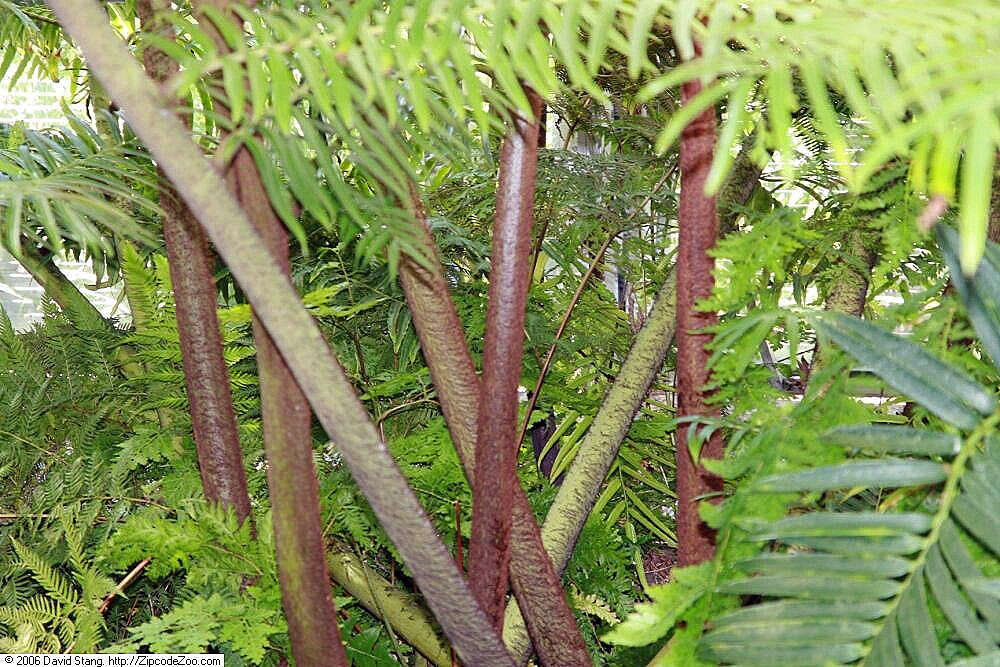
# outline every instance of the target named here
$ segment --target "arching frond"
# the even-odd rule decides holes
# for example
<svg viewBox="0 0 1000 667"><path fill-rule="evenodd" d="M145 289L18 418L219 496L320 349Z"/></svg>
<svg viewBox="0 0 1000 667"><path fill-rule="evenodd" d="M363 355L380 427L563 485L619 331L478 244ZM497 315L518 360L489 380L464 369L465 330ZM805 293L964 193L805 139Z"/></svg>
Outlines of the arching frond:
<svg viewBox="0 0 1000 667"><path fill-rule="evenodd" d="M994 394L960 370L940 360L916 344L849 316L829 312L810 316L818 330L899 391L920 402L930 412L963 434L884 425L840 427L825 435L827 442L858 452L847 463L770 476L756 482L757 493L821 492L855 488L905 489L927 486L934 500L905 512L809 512L750 528L749 540L775 543L775 550L737 563L738 569L755 576L725 582L720 589L724 593L762 596L766 600L718 618L700 646L703 658L725 664L820 664L854 662L875 667L901 665L994 664L1000 655L1000 601L982 588L984 565L992 570L1000 560L1000 524L994 514L1000 502L995 483L1000 470L1000 442L993 433L1000 418ZM959 269L957 233L943 228L938 236L955 281L984 350L1000 368L1000 315L994 298L1000 291L1000 248L991 244L974 280L965 280ZM965 647L948 655L939 648L941 635ZM954 656L976 656L955 661Z"/></svg>
<svg viewBox="0 0 1000 667"><path fill-rule="evenodd" d="M23 76L41 76L58 81L60 68L63 63L62 51L66 44L64 34L45 3L31 0L0 0L0 41L4 46L4 53L0 60L0 81L9 74L6 84L11 87Z"/></svg>
<svg viewBox="0 0 1000 667"><path fill-rule="evenodd" d="M440 138L473 120L485 137L495 132L510 110L523 113L529 108L521 85L530 86L548 100L567 87L605 101L601 68L616 63L644 84L636 100L646 102L692 78L706 79L705 90L667 120L657 146L666 149L694 114L725 99L728 113L719 136L732 149L748 124L761 124L761 138L778 152L789 176L794 169L791 127L806 112L850 186L858 189L887 162L900 157L910 160L913 186L919 191L961 203L962 269L971 272L982 253L995 148L1000 144L997 44L1000 40L1000 9L990 3L962 0L934 10L919 0L896 0L875 5L859 0L771 0L749 4L735 0L624 2L593 0L559 3L436 0L424 3L307 5L253 10L239 8L243 31L227 17L208 10L205 25L180 14L173 15L184 45L150 37L150 42L181 62L182 70L169 87L185 97L192 85L209 79L232 113L238 136L250 136L259 121L272 117L280 134L297 134L296 105L313 110L346 142L354 142L382 179L403 193L412 133L434 130ZM723 145L717 154L711 187L720 186L732 153ZM686 62L676 66L657 55L660 44ZM220 32L229 51L219 54L211 33ZM862 153L856 136L858 124L868 136Z"/></svg>
<svg viewBox="0 0 1000 667"><path fill-rule="evenodd" d="M55 252L86 253L94 258L99 266L106 264L108 255L114 255L110 237L117 234L146 243L154 243L156 236L145 222L158 210L153 198L157 188L151 162L132 134L118 132L118 118L108 116L112 136L100 136L89 125L70 115L67 119L69 127L45 131L33 131L18 125L5 127L0 137L0 212L3 222L3 244L15 255L19 254L22 242L41 245Z"/></svg>
<svg viewBox="0 0 1000 667"><path fill-rule="evenodd" d="M692 58L697 43L700 56L650 80L641 96L647 98L698 76L709 81L703 92L672 118L661 134L659 145L663 149L677 138L689 118L723 98L731 110L745 107L759 82L758 98L768 100L763 130L786 163L790 160L792 114L806 105L848 184L856 191L886 163L900 156L911 161L911 175L915 189L951 201L959 192L962 270L969 275L976 267L984 247L995 151L1000 144L998 44L1000 40L1000 7L996 3L964 0L933 6L919 0L896 0L874 4L858 0L770 0L752 3L724 0L716 2L666 1L661 8L672 19L674 40L682 56ZM844 105L864 127L872 142L859 154L836 107ZM730 136L729 125L750 122L743 114L729 114L720 134ZM726 150L718 151L716 161L725 160Z"/></svg>

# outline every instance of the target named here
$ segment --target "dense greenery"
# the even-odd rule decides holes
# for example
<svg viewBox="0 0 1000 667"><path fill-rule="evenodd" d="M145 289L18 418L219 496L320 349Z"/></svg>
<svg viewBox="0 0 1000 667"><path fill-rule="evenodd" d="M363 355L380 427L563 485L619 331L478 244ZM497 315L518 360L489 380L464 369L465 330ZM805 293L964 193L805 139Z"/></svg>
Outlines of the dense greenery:
<svg viewBox="0 0 1000 667"><path fill-rule="evenodd" d="M564 590L529 590L557 610L564 596L594 665L996 665L1000 657L1000 444L996 392L1000 370L999 71L1000 5L991 1L825 0L597 2L238 2L130 0L100 4L101 26L66 13L69 1L0 0L1 75L68 81L68 95L87 110L58 129L0 126L0 221L3 244L46 289L41 323L19 332L0 314L0 645L5 652L224 652L230 665L311 664L291 607L286 573L295 571L305 586L318 581L280 550L283 449L267 439L276 375L261 349L276 344L318 417L310 426L322 542L336 613L347 660L356 665L453 663L507 664L456 631L489 632L497 619L454 618L468 591L443 600L427 573L441 564L413 560L419 514L392 515L370 480L394 484L385 448L423 508L449 559L468 560L481 450L474 428L493 394L436 357L481 368L494 305L495 213L509 193L510 161L500 157L535 92L544 100L527 250L516 261L528 280L518 411L517 475ZM167 228L182 197L218 249L213 290L251 511L248 521L205 499L204 443L191 416L190 332L177 325L185 265L169 266ZM218 188L207 195L179 178L179 155L168 155L173 110L220 173L242 155L290 249L290 281L368 415L334 431L328 418L356 415L350 394L318 394L291 350L327 368L307 335L298 346L279 325L296 307L246 279L281 267L249 265L233 231L262 211L241 180L232 196L204 159L185 168ZM714 281L698 308L719 315L709 347L708 414L682 414L675 398L685 381L674 355L676 285L679 225L717 224ZM535 546L511 546L511 595L501 637L514 657L554 665L564 636L545 636L519 568ZM691 220L681 200L683 129L707 108L719 123L705 189L684 196L718 203L718 219ZM102 285L120 287L130 318L104 318L59 271L54 256L86 258ZM716 532L713 558L679 567L678 513L700 500L700 518ZM683 454L725 482L712 498L678 499L677 460ZM113 49L92 51L109 27L158 80L161 96L145 95ZM699 456L712 437L727 443L722 460ZM704 87L681 105L681 85L695 80ZM449 308L457 312L462 331L444 331Z"/></svg>

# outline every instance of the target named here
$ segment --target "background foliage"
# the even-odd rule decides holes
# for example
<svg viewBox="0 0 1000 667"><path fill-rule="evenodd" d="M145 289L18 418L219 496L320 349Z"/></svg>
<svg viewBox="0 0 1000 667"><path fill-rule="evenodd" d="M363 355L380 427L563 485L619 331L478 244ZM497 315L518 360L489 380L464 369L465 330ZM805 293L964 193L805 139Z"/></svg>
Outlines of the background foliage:
<svg viewBox="0 0 1000 667"><path fill-rule="evenodd" d="M985 240L1000 234L1000 206L990 200L998 144L1000 6L984 1L865 3L853 0L566 2L291 3L275 0L240 12L242 33L218 12L197 18L183 2L168 13L176 41L144 35L131 2L107 4L111 22L137 51L155 45L183 67L165 90L216 160L249 146L275 209L295 239L293 279L447 545L468 541L471 503L395 273L401 257L425 254L404 206L415 190L424 204L475 359L482 345L499 136L510 112L527 108L521 81L547 98L548 136L539 161L523 387L534 388L550 346L556 351L528 423L534 448L522 447L518 474L541 518L675 259L678 179L675 139L697 111L713 106L721 122L709 189L719 191L725 237L716 247L716 285L704 306L722 314L713 345L713 393L723 416L679 425L673 418L673 360L669 355L603 486L563 580L597 664L996 664L1000 637L998 496L995 398L1000 352L1000 250ZM201 494L151 160L92 80L44 4L0 0L1 75L69 78L72 96L87 100L91 118L68 117L65 128L33 132L17 124L0 128L0 213L5 247L88 258L99 279L125 284L133 322L82 327L77 315L47 300L41 323L21 333L0 317L0 647L7 651L223 651L232 664L274 665L290 652L274 564L249 306L224 267L218 267L220 318L254 511L252 528L204 504ZM351 553L419 605L409 573L319 427L313 439L328 546ZM727 457L706 464L726 479L725 498L701 510L720 537L714 562L675 570L673 433L694 428L696 445L717 429L728 439ZM373 611L337 587L342 636L355 665L415 664L417 654ZM705 91L681 108L677 86L699 76ZM914 223L929 207L941 213L937 238ZM594 261L597 271L576 304L571 296ZM210 30L219 30L232 52L219 54ZM125 575L145 561L137 578L121 588ZM573 314L561 336L556 326L568 308Z"/></svg>

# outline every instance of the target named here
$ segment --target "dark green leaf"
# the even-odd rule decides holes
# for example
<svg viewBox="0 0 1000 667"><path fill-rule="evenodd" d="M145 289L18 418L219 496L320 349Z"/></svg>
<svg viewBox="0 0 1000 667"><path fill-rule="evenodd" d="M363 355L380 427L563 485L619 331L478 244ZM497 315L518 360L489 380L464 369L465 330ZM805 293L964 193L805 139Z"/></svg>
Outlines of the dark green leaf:
<svg viewBox="0 0 1000 667"><path fill-rule="evenodd" d="M901 598L897 611L897 621L903 646L914 664L930 667L943 666L943 661L939 654L933 624L928 610L923 578L921 572L914 576Z"/></svg>
<svg viewBox="0 0 1000 667"><path fill-rule="evenodd" d="M763 603L742 608L713 620L714 627L722 627L731 623L740 623L745 621L770 619L774 620L806 618L844 618L874 620L885 616L889 608L887 602L877 601L850 602L833 600L820 602L814 601L784 600L783 601Z"/></svg>
<svg viewBox="0 0 1000 667"><path fill-rule="evenodd" d="M978 654L987 653L995 649L996 645L985 626L977 619L975 610L967 603L946 566L936 544L928 551L924 573L928 585L940 607L963 641ZM1000 595L1000 586L997 593Z"/></svg>
<svg viewBox="0 0 1000 667"><path fill-rule="evenodd" d="M972 429L980 422L975 410L984 415L992 413L997 401L989 391L966 374L932 356L922 347L865 322L841 313L825 312L810 315L819 330L896 389L914 399L939 417L963 429Z"/></svg>
<svg viewBox="0 0 1000 667"><path fill-rule="evenodd" d="M771 522L764 531L754 533L752 538L759 540L785 539L793 537L836 537L843 536L880 537L911 533L926 533L931 527L931 516L919 513L885 514L870 512L855 512L833 513L813 512Z"/></svg>
<svg viewBox="0 0 1000 667"><path fill-rule="evenodd" d="M910 561L896 557L862 558L843 555L808 553L796 553L792 554L765 554L749 559L737 562L736 567L747 572L761 574L787 574L792 573L803 574L808 572L821 573L842 573L846 575L861 577L890 578L898 577L908 573L911 567Z"/></svg>
<svg viewBox="0 0 1000 667"><path fill-rule="evenodd" d="M899 583L891 580L856 580L830 576L791 576L769 575L728 582L719 587L720 592L744 595L751 594L769 596L795 597L811 599L852 600L867 601L888 598L898 594Z"/></svg>

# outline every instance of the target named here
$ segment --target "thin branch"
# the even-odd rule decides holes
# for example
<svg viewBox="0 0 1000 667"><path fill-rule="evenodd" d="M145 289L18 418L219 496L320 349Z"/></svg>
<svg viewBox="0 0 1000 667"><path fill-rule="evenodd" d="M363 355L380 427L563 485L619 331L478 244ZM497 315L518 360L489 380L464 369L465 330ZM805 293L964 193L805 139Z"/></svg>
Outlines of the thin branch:
<svg viewBox="0 0 1000 667"><path fill-rule="evenodd" d="M105 597L98 609L99 613L103 615L111 605L115 597L122 594L126 588L138 578L142 572L150 563L151 559L144 559L137 564L123 579L110 594Z"/></svg>
<svg viewBox="0 0 1000 667"><path fill-rule="evenodd" d="M605 253L612 242L623 231L620 229L611 233L598 250L583 276L570 301L557 327L554 339L548 350L529 400L523 421L517 438L515 442L522 443L528 430L531 415L535 408L546 377L554 357L558 343L566 329L570 319L590 279L603 259ZM652 200L655 195L663 186L673 174L676 168L676 164L665 172L642 203L629 214L622 226L633 220Z"/></svg>
<svg viewBox="0 0 1000 667"><path fill-rule="evenodd" d="M383 526L413 574L416 583L464 662L481 665L513 665L511 658L485 616L389 452L318 327L242 209L176 117L166 112L160 94L110 27L101 6L92 0L48 0L66 31L71 34L93 70L204 227L293 372L321 422Z"/></svg>
<svg viewBox="0 0 1000 667"><path fill-rule="evenodd" d="M437 405L437 401L432 398L422 398L392 407L377 418L376 425L380 434L384 439L383 424L386 419L399 413L420 405L428 403Z"/></svg>

